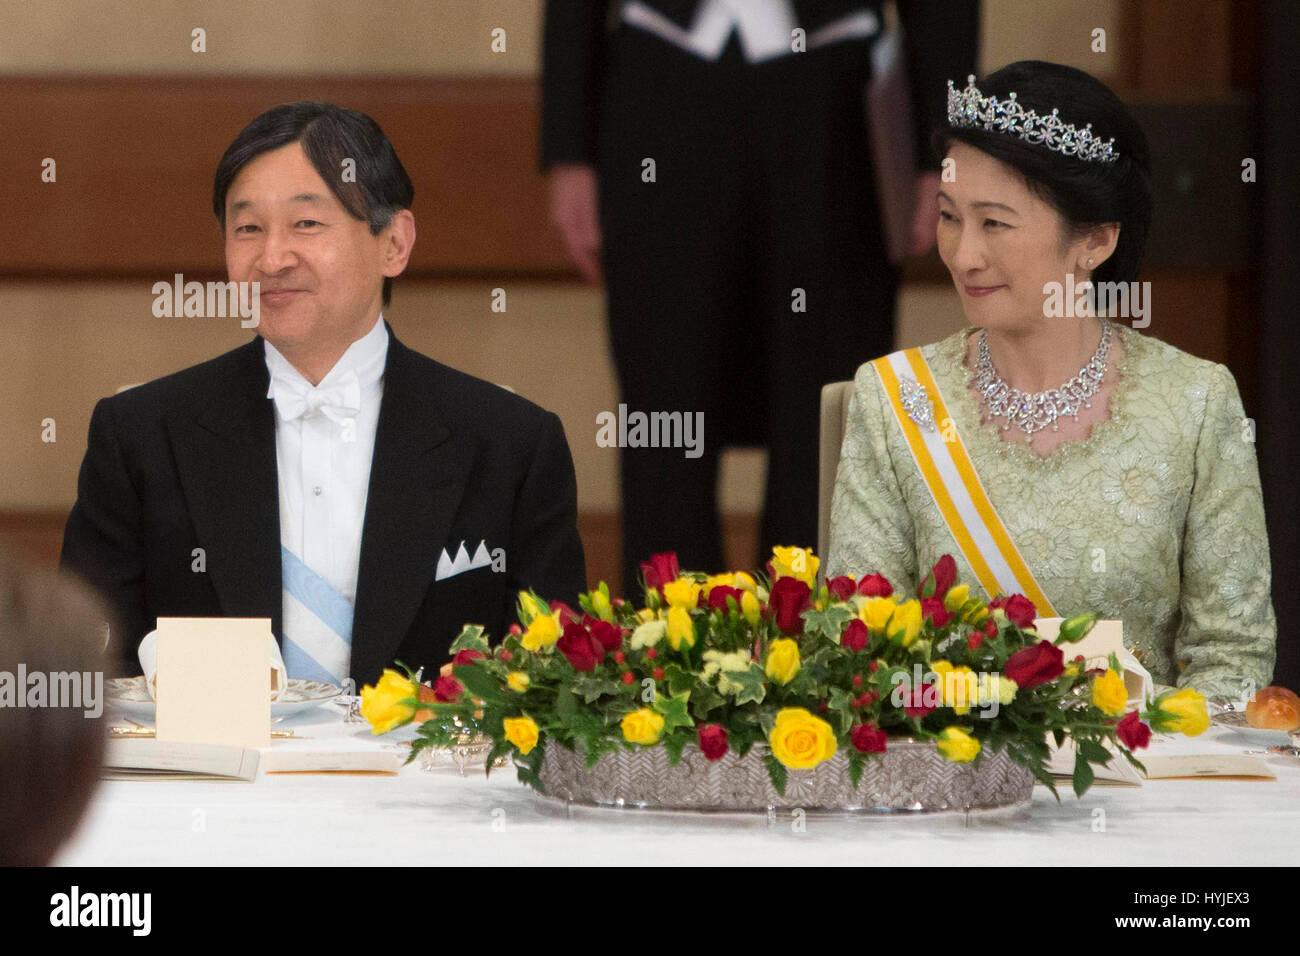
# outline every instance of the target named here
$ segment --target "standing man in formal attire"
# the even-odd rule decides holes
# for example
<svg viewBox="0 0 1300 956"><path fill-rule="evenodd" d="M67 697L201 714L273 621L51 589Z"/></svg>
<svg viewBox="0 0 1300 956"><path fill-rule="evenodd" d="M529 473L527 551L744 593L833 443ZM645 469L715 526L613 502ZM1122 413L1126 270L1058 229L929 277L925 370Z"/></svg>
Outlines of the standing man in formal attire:
<svg viewBox="0 0 1300 956"><path fill-rule="evenodd" d="M816 534L818 411L821 384L851 377L862 360L891 351L898 270L887 255L863 112L871 45L882 29L881 0L550 0L544 14L542 163L550 178L553 216L571 257L587 280L605 284L612 350L627 411L704 413L704 454L692 458L671 447L623 447L621 454L624 592L634 594L639 561L658 551L678 551L684 566L711 570L723 567L716 495L719 455L724 445L762 444L768 450L768 473L759 547L813 544ZM978 0L898 0L914 113L916 210L910 252L925 252L934 242L940 166L928 149L928 126L945 115L947 77L975 72Z"/></svg>
<svg viewBox="0 0 1300 956"><path fill-rule="evenodd" d="M230 145L217 168L213 197L231 281L260 283L260 334L243 348L98 402L62 551L62 564L81 573L111 601L122 625L116 650L124 666L132 666L139 642L160 616L270 617L290 677L373 683L395 658L413 667L441 665L463 623L478 623L498 637L513 619L517 590L530 587L549 598L573 601L585 583L583 552L577 530L574 467L558 417L504 389L434 362L402 345L381 313L416 241L412 185L387 137L370 117L323 102L277 106L253 120Z"/></svg>

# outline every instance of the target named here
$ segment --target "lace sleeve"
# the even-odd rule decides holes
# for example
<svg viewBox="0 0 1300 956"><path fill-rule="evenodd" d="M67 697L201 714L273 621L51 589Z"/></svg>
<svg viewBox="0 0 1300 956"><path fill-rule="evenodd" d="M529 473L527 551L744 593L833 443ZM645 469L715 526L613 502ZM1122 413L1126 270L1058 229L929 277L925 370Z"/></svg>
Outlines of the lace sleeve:
<svg viewBox="0 0 1300 956"><path fill-rule="evenodd" d="M895 470L887 436L889 429L896 428L877 374L869 363L861 366L856 375L833 495L827 567L828 576L850 573L859 579L875 572L887 577L898 591L914 588L917 577L913 519L907 507Z"/></svg>
<svg viewBox="0 0 1300 956"><path fill-rule="evenodd" d="M1271 682L1276 652L1276 624L1270 597L1271 573L1262 499L1251 424L1246 420L1234 378L1223 365L1215 365L1208 387L1205 414L1196 450L1194 482L1183 536L1180 599L1181 619L1173 647L1180 671L1177 686L1191 686L1207 696L1222 695L1238 698L1253 685L1260 688Z"/></svg>

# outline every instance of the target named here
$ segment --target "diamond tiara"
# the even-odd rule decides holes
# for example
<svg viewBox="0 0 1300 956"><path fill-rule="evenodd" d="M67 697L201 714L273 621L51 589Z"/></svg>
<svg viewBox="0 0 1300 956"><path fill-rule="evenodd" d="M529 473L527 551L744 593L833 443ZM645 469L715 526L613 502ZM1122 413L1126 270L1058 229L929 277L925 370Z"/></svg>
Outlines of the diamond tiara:
<svg viewBox="0 0 1300 956"><path fill-rule="evenodd" d="M1011 133L1035 145L1041 145L1068 156L1076 156L1082 160L1107 163L1116 161L1120 156L1114 147L1114 137L1104 143L1091 132L1091 122L1082 130L1061 120L1055 107L1047 117L1021 107L1014 91L1004 100L984 96L976 86L974 75L969 75L967 87L958 92L952 80L948 80L947 116L950 127L979 128L990 131Z"/></svg>

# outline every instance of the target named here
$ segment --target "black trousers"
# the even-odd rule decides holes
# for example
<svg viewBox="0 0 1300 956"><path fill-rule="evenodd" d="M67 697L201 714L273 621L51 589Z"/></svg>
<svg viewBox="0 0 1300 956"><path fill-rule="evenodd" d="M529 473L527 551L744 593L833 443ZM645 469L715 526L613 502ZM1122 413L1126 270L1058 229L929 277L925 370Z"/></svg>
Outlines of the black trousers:
<svg viewBox="0 0 1300 956"><path fill-rule="evenodd" d="M819 397L823 383L850 378L861 363L891 350L898 273L885 256L862 102L869 71L868 40L850 40L752 65L743 58L734 34L718 62L705 61L644 31L624 25L615 33L600 120L597 157L607 301L613 354L627 411L704 413L704 451L695 459L679 448L622 448L621 468L624 539L624 594L639 598L638 564L655 551L676 551L684 569L724 570L716 495L720 451L727 445L764 445L770 455L756 568L775 545L816 546Z"/></svg>

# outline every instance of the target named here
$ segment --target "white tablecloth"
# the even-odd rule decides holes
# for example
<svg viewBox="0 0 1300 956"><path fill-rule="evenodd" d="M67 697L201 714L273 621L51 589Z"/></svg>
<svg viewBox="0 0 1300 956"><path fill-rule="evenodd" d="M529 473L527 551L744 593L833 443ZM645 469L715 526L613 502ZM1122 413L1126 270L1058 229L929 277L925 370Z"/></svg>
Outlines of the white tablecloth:
<svg viewBox="0 0 1300 956"><path fill-rule="evenodd" d="M1300 858L1300 758L1265 755L1276 780L1153 780L1140 787L1096 786L1079 801L1063 780L1059 804L1043 786L1036 787L1032 808L1018 816L893 818L808 815L797 824L789 813L715 816L558 807L516 782L514 768L497 770L486 780L479 765L464 778L453 768L426 772L413 762L395 776L261 775L254 781L103 781L81 827L56 860L64 865L579 864L838 864L971 866L984 864L1189 865L1295 864ZM393 736L372 738L366 725L345 725L333 707L312 710L276 725L314 739L281 746L357 749L392 746ZM1152 752L1238 752L1255 748L1230 732L1215 727L1199 738L1156 739Z"/></svg>

